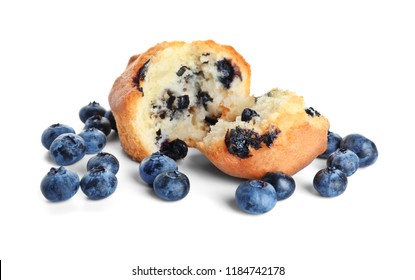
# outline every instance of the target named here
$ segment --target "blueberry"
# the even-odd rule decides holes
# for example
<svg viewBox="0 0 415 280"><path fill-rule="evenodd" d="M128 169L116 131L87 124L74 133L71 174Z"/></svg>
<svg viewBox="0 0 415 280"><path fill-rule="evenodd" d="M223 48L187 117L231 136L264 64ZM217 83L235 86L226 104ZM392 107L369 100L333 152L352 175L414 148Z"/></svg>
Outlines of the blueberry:
<svg viewBox="0 0 415 280"><path fill-rule="evenodd" d="M212 102L213 100L213 99L209 94L209 93L205 91L199 90L196 96L197 99L196 104L204 106L205 110L208 110L208 102Z"/></svg>
<svg viewBox="0 0 415 280"><path fill-rule="evenodd" d="M343 172L346 176L350 176L356 172L356 171L359 167L359 159L357 155L353 152L347 149L343 149L341 148L339 149L338 149L330 155L327 161L327 166L330 167L334 167L338 169Z"/></svg>
<svg viewBox="0 0 415 280"><path fill-rule="evenodd" d="M341 195L345 190L347 186L348 181L346 176L343 172L339 170L334 167L328 167L319 171L315 176L313 181L313 185L315 189L321 196L326 197L333 197Z"/></svg>
<svg viewBox="0 0 415 280"><path fill-rule="evenodd" d="M251 157L250 148L254 148L256 150L262 148L264 143L268 147L270 147L281 132L281 129L270 130L267 133L260 135L252 129L241 128L238 126L234 129L228 129L225 135L224 141L227 148L230 153L240 158L246 158Z"/></svg>
<svg viewBox="0 0 415 280"><path fill-rule="evenodd" d="M101 152L96 155L90 158L87 163L87 169L88 171L96 167L103 167L109 171L116 175L119 169L119 162L115 156L109 153Z"/></svg>
<svg viewBox="0 0 415 280"><path fill-rule="evenodd" d="M104 116L106 118L110 121L111 127L113 130L117 131L116 121L113 114L111 110L110 110L106 111L106 112Z"/></svg>
<svg viewBox="0 0 415 280"><path fill-rule="evenodd" d="M52 142L60 135L64 133L75 133L74 129L68 125L62 124L57 123L50 126L46 129L44 131L42 134L41 139L42 145L47 149L49 149Z"/></svg>
<svg viewBox="0 0 415 280"><path fill-rule="evenodd" d="M239 157L240 158L247 158L251 156L250 151L250 147L257 149L261 148L262 139L260 135L252 129L240 128L238 125L235 129L231 129L226 132L225 137L225 144L229 152L230 153Z"/></svg>
<svg viewBox="0 0 415 280"><path fill-rule="evenodd" d="M144 160L140 163L139 170L139 174L143 181L152 186L155 178L159 174L165 171L174 170L178 169L176 162L172 159L167 156L160 153L161 152L156 152L149 156L143 159Z"/></svg>
<svg viewBox="0 0 415 280"><path fill-rule="evenodd" d="M189 192L190 187L190 183L188 177L182 173L176 170L169 170L171 171L166 171L159 174L154 180L153 184L153 188L157 196L167 201L176 201L184 198Z"/></svg>
<svg viewBox="0 0 415 280"><path fill-rule="evenodd" d="M54 168L51 168L47 175L42 179L40 187L41 187L41 191L45 198L53 202L57 202L67 200L75 195L79 188L80 182L78 175L75 172L68 170L64 167L59 167L58 169Z"/></svg>
<svg viewBox="0 0 415 280"><path fill-rule="evenodd" d="M225 58L224 59L216 62L216 65L218 73L219 73L218 80L223 84L224 88L229 89L231 84L234 79L235 74L236 76L235 70L230 61Z"/></svg>
<svg viewBox="0 0 415 280"><path fill-rule="evenodd" d="M242 121L248 122L254 117L259 117L259 114L255 111L249 108L245 108L242 113L241 118Z"/></svg>
<svg viewBox="0 0 415 280"><path fill-rule="evenodd" d="M215 125L218 121L218 118L216 117L206 116L204 120L205 121L207 125L211 126Z"/></svg>
<svg viewBox="0 0 415 280"><path fill-rule="evenodd" d="M308 107L310 108L306 108L305 111L309 116L314 117L319 117L322 115L319 112L312 107Z"/></svg>
<svg viewBox="0 0 415 280"><path fill-rule="evenodd" d="M281 132L281 130L277 128L277 129L272 130L271 128L268 132L269 133L262 134L260 138L263 143L268 147L271 147L274 141L278 136Z"/></svg>
<svg viewBox="0 0 415 280"><path fill-rule="evenodd" d="M277 199L278 201L283 200L289 197L294 193L296 185L294 179L290 176L281 172L270 172L265 175L261 180L269 183L275 188L277 195Z"/></svg>
<svg viewBox="0 0 415 280"><path fill-rule="evenodd" d="M52 143L49 150L51 159L55 161L57 164L67 166L65 165L70 165L81 160L84 156L86 152L86 146L85 142L83 138L73 133L64 133L56 138Z"/></svg>
<svg viewBox="0 0 415 280"><path fill-rule="evenodd" d="M106 136L110 134L111 130L111 125L110 121L106 118L100 115L94 115L86 120L85 124L84 129L88 129L89 128L94 127L102 131Z"/></svg>
<svg viewBox="0 0 415 280"><path fill-rule="evenodd" d="M81 108L79 112L79 116L82 122L85 123L87 119L95 115L97 115L104 116L106 112L105 108L98 103L94 101L93 101Z"/></svg>
<svg viewBox="0 0 415 280"><path fill-rule="evenodd" d="M141 82L145 80L149 65L150 60L149 58L138 71L136 75L133 79L133 84L142 94L143 97L144 95L143 89L141 83Z"/></svg>
<svg viewBox="0 0 415 280"><path fill-rule="evenodd" d="M247 213L252 214L262 214L267 212L273 209L277 202L277 194L275 189L270 183L258 180L252 180L241 183L238 187L235 194L236 202L240 209Z"/></svg>
<svg viewBox="0 0 415 280"><path fill-rule="evenodd" d="M185 70L190 70L190 68L186 66L181 66L181 68L179 68L179 69L176 73L176 75L180 77L181 76L187 71Z"/></svg>
<svg viewBox="0 0 415 280"><path fill-rule="evenodd" d="M168 91L169 97L166 101L166 106L169 110L173 110L174 109L173 106L176 99L176 95L175 97L172 92Z"/></svg>
<svg viewBox="0 0 415 280"><path fill-rule="evenodd" d="M178 111L183 111L181 110L187 109L190 103L190 100L188 95L176 96L175 97L174 92L168 89L167 88L167 93L169 96L167 100L166 101L166 105L167 109L171 110L173 115Z"/></svg>
<svg viewBox="0 0 415 280"><path fill-rule="evenodd" d="M177 99L177 108L178 110L182 110L188 108L189 104L190 104L189 97L188 95L182 95L184 96L179 96Z"/></svg>
<svg viewBox="0 0 415 280"><path fill-rule="evenodd" d="M105 198L111 195L116 189L118 181L114 174L103 167L94 167L86 173L86 175L81 179L80 183L81 189L87 197L93 200L97 200Z"/></svg>
<svg viewBox="0 0 415 280"><path fill-rule="evenodd" d="M79 135L80 136L84 139L86 146L86 154L95 154L101 151L105 147L106 143L106 135L101 131L94 127L91 127L80 132Z"/></svg>
<svg viewBox="0 0 415 280"><path fill-rule="evenodd" d="M329 131L328 130L327 140L328 140L327 144L327 148L325 152L317 157L321 158L326 159L330 156L331 152L332 153L338 149L340 145L342 138L339 134Z"/></svg>
<svg viewBox="0 0 415 280"><path fill-rule="evenodd" d="M359 158L359 167L366 167L373 164L377 160L378 156L378 151L376 145L372 141L365 137L359 134L351 134L342 139L340 144L340 148L348 149L354 152Z"/></svg>
<svg viewBox="0 0 415 280"><path fill-rule="evenodd" d="M175 160L177 160L185 158L188 152L188 148L185 142L179 139L176 139L170 142L166 141L161 144L160 149L160 153L161 153Z"/></svg>

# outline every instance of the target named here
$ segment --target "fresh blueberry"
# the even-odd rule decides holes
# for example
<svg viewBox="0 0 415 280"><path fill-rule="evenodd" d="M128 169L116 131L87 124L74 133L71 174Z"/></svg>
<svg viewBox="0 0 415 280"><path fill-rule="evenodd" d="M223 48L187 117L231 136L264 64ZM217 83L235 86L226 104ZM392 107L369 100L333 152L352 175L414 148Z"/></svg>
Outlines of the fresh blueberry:
<svg viewBox="0 0 415 280"><path fill-rule="evenodd" d="M356 172L359 167L359 159L357 155L353 152L347 149L344 149L340 148L331 154L327 160L327 166L330 167L334 167L338 169L343 172L346 176L350 176Z"/></svg>
<svg viewBox="0 0 415 280"><path fill-rule="evenodd" d="M111 110L110 110L106 111L106 112L104 116L106 118L110 121L111 127L113 130L117 131L116 121L113 114Z"/></svg>
<svg viewBox="0 0 415 280"><path fill-rule="evenodd" d="M269 183L275 188L277 195L277 199L278 201L283 200L289 197L294 193L296 185L294 179L290 176L281 172L270 172L265 175L261 180Z"/></svg>
<svg viewBox="0 0 415 280"><path fill-rule="evenodd" d="M46 129L44 131L42 134L41 139L42 145L47 149L49 149L52 142L60 135L64 133L75 133L74 129L68 125L62 124L57 123L50 126Z"/></svg>
<svg viewBox="0 0 415 280"><path fill-rule="evenodd" d="M86 153L86 146L85 142L83 138L73 133L64 133L56 138L52 143L49 150L51 159L55 161L57 164L67 166L65 165L70 165L82 159Z"/></svg>
<svg viewBox="0 0 415 280"><path fill-rule="evenodd" d="M93 200L97 200L105 198L111 195L116 189L118 181L114 174L103 167L95 167L88 171L85 176L81 179L80 183L81 189L87 197Z"/></svg>
<svg viewBox="0 0 415 280"><path fill-rule="evenodd" d="M259 117L259 114L255 111L249 108L245 108L242 113L241 116L241 120L247 122L248 122L254 117Z"/></svg>
<svg viewBox="0 0 415 280"><path fill-rule="evenodd" d="M157 152L143 159L144 160L140 163L139 170L140 177L148 184L152 186L156 176L165 171L174 170L178 169L176 162L172 159L167 156Z"/></svg>
<svg viewBox="0 0 415 280"><path fill-rule="evenodd" d="M267 212L273 209L277 202L277 194L275 189L270 183L258 180L252 180L241 183L238 187L235 194L236 202L240 209L245 212L251 214L262 214Z"/></svg>
<svg viewBox="0 0 415 280"><path fill-rule="evenodd" d="M372 164L377 160L378 156L378 151L376 145L372 141L365 137L359 134L351 134L342 139L340 144L340 148L348 149L354 152L359 158L359 167L366 167Z"/></svg>
<svg viewBox="0 0 415 280"><path fill-rule="evenodd" d="M161 144L160 151L163 154L175 160L177 160L185 158L188 152L188 148L185 142L179 139L176 139L170 142L166 141Z"/></svg>
<svg viewBox="0 0 415 280"><path fill-rule="evenodd" d="M334 167L328 167L319 171L315 176L313 181L313 185L315 189L321 196L326 197L333 197L341 195L345 191L348 182L347 177L343 172L339 170Z"/></svg>
<svg viewBox="0 0 415 280"><path fill-rule="evenodd" d="M155 179L153 183L153 188L157 196L167 201L176 201L184 198L189 192L190 187L190 183L188 177L182 173L176 170L169 170L171 171L166 171L159 174Z"/></svg>
<svg viewBox="0 0 415 280"><path fill-rule="evenodd" d="M87 119L95 115L97 115L104 116L106 112L105 108L98 103L94 101L93 101L81 108L79 112L79 116L82 122L85 123Z"/></svg>
<svg viewBox="0 0 415 280"><path fill-rule="evenodd" d="M57 202L66 200L74 196L79 189L80 181L78 176L75 172L68 170L64 167L60 167L58 168L51 168L47 175L42 179L41 184L41 191L45 198L53 202Z"/></svg>
<svg viewBox="0 0 415 280"><path fill-rule="evenodd" d="M88 171L96 167L103 167L109 171L116 175L119 169L119 162L115 156L109 153L101 152L95 156L90 158L87 163L87 169Z"/></svg>
<svg viewBox="0 0 415 280"><path fill-rule="evenodd" d="M94 127L102 131L106 136L110 134L111 130L111 125L110 121L106 118L102 116L98 115L94 115L86 120L85 124L84 129L88 129L89 128Z"/></svg>
<svg viewBox="0 0 415 280"><path fill-rule="evenodd" d="M101 131L94 127L91 127L80 132L79 135L80 136L84 139L86 146L86 154L95 154L101 151L105 147L106 143L106 135Z"/></svg>
<svg viewBox="0 0 415 280"><path fill-rule="evenodd" d="M327 144L327 148L325 152L317 157L320 157L318 158L327 159L330 155L330 154L337 150L339 148L342 138L339 134L329 131L328 130L327 140L328 140Z"/></svg>

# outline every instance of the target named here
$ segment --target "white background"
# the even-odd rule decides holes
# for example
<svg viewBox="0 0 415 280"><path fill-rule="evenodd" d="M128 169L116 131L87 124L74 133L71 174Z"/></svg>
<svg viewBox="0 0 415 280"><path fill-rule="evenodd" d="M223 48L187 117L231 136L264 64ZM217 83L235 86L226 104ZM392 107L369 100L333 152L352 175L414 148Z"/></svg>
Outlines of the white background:
<svg viewBox="0 0 415 280"><path fill-rule="evenodd" d="M207 267L225 270L227 266L285 266L286 274L282 279L414 279L415 273L412 269L415 248L413 222L415 188L413 177L414 144L411 138L414 118L411 97L415 94L414 77L415 72L414 11L409 1L347 1L341 4L334 1L248 1L173 1L38 1L2 1L0 5L0 62L1 134L0 253L3 279L132 279L131 270L137 266L164 268L190 266L194 268ZM221 174L198 152L192 151L179 167L191 180L191 191L183 201L168 203L157 199L138 177L138 164L130 160L121 150L116 135L112 135L105 150L117 156L121 164L118 189L111 197L102 201L90 201L80 192L67 202L54 204L46 201L40 193L40 181L53 165L40 141L41 134L46 127L57 122L69 124L79 131L83 128L77 114L81 107L94 100L108 108L107 97L113 82L122 72L130 56L143 51L160 41L213 39L219 43L233 45L250 63L252 70L252 94L261 94L274 87L292 90L305 97L306 102L329 118L332 130L344 136L350 133L360 133L375 141L379 150L379 159L373 166L360 170L350 178L346 192L340 197L329 199L318 197L311 184L315 173L326 165L319 159L294 176L298 187L292 197L277 204L271 212L260 216L251 216L238 211L234 202L234 192L241 180ZM88 157L70 167L82 177ZM235 279L222 273L218 276L197 279ZM256 278L269 279L274 277L262 276Z"/></svg>

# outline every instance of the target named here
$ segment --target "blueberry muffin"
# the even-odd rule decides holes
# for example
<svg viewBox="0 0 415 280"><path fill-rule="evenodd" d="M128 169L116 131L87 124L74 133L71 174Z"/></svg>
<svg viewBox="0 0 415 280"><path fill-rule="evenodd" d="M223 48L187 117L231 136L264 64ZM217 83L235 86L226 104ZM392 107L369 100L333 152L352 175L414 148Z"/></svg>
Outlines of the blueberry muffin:
<svg viewBox="0 0 415 280"><path fill-rule="evenodd" d="M327 146L327 134L329 126L328 120L312 107L306 108L302 97L291 92L274 89L268 93L256 99L255 103L251 108L247 108L242 111L240 116L236 117L235 121L219 120L211 129L207 136L197 143L197 148L205 154L214 165L224 172L232 176L253 179L260 179L268 172L283 172L291 176L306 166L320 154L324 152Z"/></svg>
<svg viewBox="0 0 415 280"><path fill-rule="evenodd" d="M250 67L243 57L230 46L220 45L212 41L197 41L190 43L176 41L160 43L141 54L131 58L125 71L115 82L109 96L109 102L116 121L121 144L126 153L135 160L140 161L145 157L174 143L182 143L200 150L218 168L229 175L243 178L256 179L262 178L267 172L283 172L292 176L326 150L329 121L317 111L310 107L306 107L302 97L291 92L275 89L260 97L250 96Z"/></svg>
<svg viewBox="0 0 415 280"><path fill-rule="evenodd" d="M139 161L168 143L177 139L184 141L190 147L195 147L197 143L202 141L216 122L220 121L233 121L246 108L253 106L255 101L254 97L250 96L250 66L238 52L232 47L218 44L213 41L197 41L189 43L176 41L160 43L141 54L131 58L125 71L115 82L109 96L109 103L116 121L121 144L126 153L135 160Z"/></svg>

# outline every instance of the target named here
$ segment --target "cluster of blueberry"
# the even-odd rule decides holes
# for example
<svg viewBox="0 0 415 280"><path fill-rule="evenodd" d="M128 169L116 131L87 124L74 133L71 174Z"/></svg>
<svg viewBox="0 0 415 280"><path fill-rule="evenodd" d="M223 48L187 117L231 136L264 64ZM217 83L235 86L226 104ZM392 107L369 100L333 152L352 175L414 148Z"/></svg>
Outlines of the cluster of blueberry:
<svg viewBox="0 0 415 280"><path fill-rule="evenodd" d="M176 201L184 198L189 193L190 187L190 183L188 177L182 173L178 171L178 167L176 161L166 155L159 152L156 152L145 158L144 158L139 167L139 173L142 180L152 187L156 195L162 199L168 201Z"/></svg>
<svg viewBox="0 0 415 280"><path fill-rule="evenodd" d="M343 193L347 186L348 182L347 178L356 172L358 168L366 167L373 164L378 159L378 153L376 145L369 139L359 134L350 134L343 138L339 135L330 131L328 133L328 144L327 149L319 158L327 159L327 168L320 170L315 176L313 182L314 187L321 196L328 197L334 197Z"/></svg>
<svg viewBox="0 0 415 280"><path fill-rule="evenodd" d="M313 184L316 191L323 197L334 197L343 193L347 186L347 178L356 172L358 168L366 167L373 164L378 156L377 146L369 139L359 134L351 134L343 138L337 134L329 131L328 136L328 145L326 151L318 157L320 158L327 159L327 168L320 170L314 177ZM291 196L295 189L295 182L293 178L283 173L269 173L261 180L252 180L244 182L238 186L235 195L237 204L241 210L250 214L260 214L265 213L273 209L277 202Z"/></svg>
<svg viewBox="0 0 415 280"><path fill-rule="evenodd" d="M240 184L235 193L236 201L239 207L244 211L251 214L261 214L270 211L275 205L277 201L283 200L291 196L295 189L295 182L292 177L280 172L269 173L260 180L251 180ZM142 180L152 187L156 195L162 199L168 201L175 201L183 199L189 193L190 187L190 183L188 177L182 173L178 171L178 167L176 161L161 152L156 152L145 158L140 164L139 169L139 173Z"/></svg>
<svg viewBox="0 0 415 280"><path fill-rule="evenodd" d="M113 193L118 185L116 175L119 169L119 162L112 154L101 152L106 144L106 137L112 129L116 130L115 120L111 111L107 111L96 102L92 102L80 109L79 117L85 124L84 130L77 135L72 127L62 124L53 124L42 133L42 145L50 151L50 156L60 167L51 169L41 182L41 191L46 198L51 201L64 201L75 195L79 188L91 199L95 200L107 197ZM343 193L347 186L347 177L355 173L358 168L369 166L377 160L378 152L375 143L360 134L351 134L343 138L337 134L329 131L327 150L319 158L327 159L327 168L320 170L315 176L313 182L314 187L321 196L328 197L334 197ZM185 157L188 151L187 146L182 140L177 139L162 144L159 152L154 153L144 159L139 166L139 173L142 180L152 187L156 195L165 201L176 201L182 199L189 193L190 185L188 177L179 171L176 161ZM263 214L273 209L277 202L286 199L292 195L296 187L294 179L289 175L279 172L272 172L267 174L260 180L251 180L241 183L237 188L235 194L236 203L242 211L251 214ZM63 167L77 162L83 158L87 154L98 154L87 161L87 174L80 179L76 173ZM244 110L243 117L247 121L258 115L254 111Z"/></svg>
<svg viewBox="0 0 415 280"><path fill-rule="evenodd" d="M115 120L111 111L106 111L98 102L92 102L80 109L79 116L81 121L85 123L84 129L79 134L75 134L75 130L70 126L63 124L54 124L45 129L41 137L41 141L44 147L49 150L50 158L60 166L59 168L52 167L43 179L41 183L41 190L46 199L54 202L63 201L68 199L75 195L80 186L82 190L88 198L95 200L106 198L114 192L117 186L117 178L115 176L119 169L119 161L111 154L102 152L106 144L106 136L110 133L112 129L116 130ZM87 154L96 154L96 156L90 158L87 163L87 173L80 179L76 173L63 167L76 163L81 160Z"/></svg>

